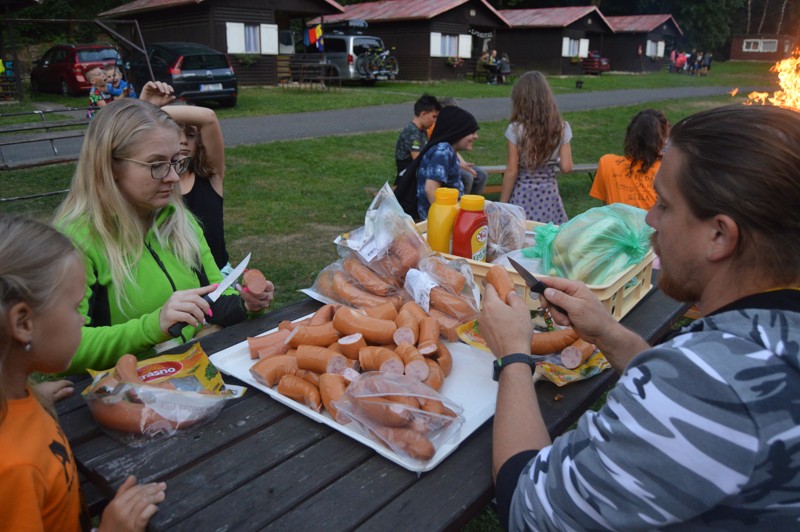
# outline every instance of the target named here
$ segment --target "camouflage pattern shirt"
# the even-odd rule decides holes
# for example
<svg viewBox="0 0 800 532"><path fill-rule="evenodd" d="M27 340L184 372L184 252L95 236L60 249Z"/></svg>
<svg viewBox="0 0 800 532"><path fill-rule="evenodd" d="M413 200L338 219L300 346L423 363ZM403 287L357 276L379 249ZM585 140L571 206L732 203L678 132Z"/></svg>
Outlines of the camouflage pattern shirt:
<svg viewBox="0 0 800 532"><path fill-rule="evenodd" d="M650 530L654 529L695 530L797 530L800 512L800 291L787 289L746 297L686 327L665 343L644 352L631 361L600 411L585 413L576 429L562 436L530 460L521 460L523 452L504 463L496 481L500 516L508 515L508 530Z"/></svg>

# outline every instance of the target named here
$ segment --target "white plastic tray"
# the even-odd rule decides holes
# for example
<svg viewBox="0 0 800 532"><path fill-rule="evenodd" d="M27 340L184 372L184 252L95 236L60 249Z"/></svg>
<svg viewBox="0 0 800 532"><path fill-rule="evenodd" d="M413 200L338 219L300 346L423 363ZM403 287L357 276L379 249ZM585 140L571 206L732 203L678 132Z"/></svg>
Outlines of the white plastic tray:
<svg viewBox="0 0 800 532"><path fill-rule="evenodd" d="M431 470L456 449L460 443L494 414L498 384L491 379L493 355L462 343L445 342L453 357L453 368L451 373L446 379L440 392L463 408L464 423L459 431L448 441L440 445L432 459L426 462L416 461L400 455L348 425L342 425L333 420L327 412L319 413L255 381L252 377L249 370L255 362L250 357L247 341L243 341L211 356L210 360L220 371L244 381L252 388L259 389L277 401L302 414L318 422L323 423L362 443L388 459L411 471L422 472ZM261 333L266 334L276 329Z"/></svg>

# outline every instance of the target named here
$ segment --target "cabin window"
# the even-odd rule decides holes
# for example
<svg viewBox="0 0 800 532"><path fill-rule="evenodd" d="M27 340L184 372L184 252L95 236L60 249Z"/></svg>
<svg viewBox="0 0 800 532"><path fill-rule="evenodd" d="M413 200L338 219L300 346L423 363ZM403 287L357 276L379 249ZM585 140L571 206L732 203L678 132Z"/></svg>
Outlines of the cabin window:
<svg viewBox="0 0 800 532"><path fill-rule="evenodd" d="M443 34L438 32L432 32L430 35L430 57L471 57L472 39L470 35Z"/></svg>
<svg viewBox="0 0 800 532"><path fill-rule="evenodd" d="M772 53L777 51L778 43L777 39L745 39L743 42L743 46L742 50L745 52Z"/></svg>
<svg viewBox="0 0 800 532"><path fill-rule="evenodd" d="M579 57L583 58L588 57L589 47L589 39L575 39L567 37L564 37L562 41L562 57Z"/></svg>
<svg viewBox="0 0 800 532"><path fill-rule="evenodd" d="M648 40L646 44L647 49L646 52L646 56L654 58L657 57L664 57L665 44L664 41L654 41Z"/></svg>
<svg viewBox="0 0 800 532"><path fill-rule="evenodd" d="M249 24L229 22L226 23L227 53L236 54L246 54L244 53L267 55L277 55L279 46L278 41L278 29L277 25L271 24Z"/></svg>

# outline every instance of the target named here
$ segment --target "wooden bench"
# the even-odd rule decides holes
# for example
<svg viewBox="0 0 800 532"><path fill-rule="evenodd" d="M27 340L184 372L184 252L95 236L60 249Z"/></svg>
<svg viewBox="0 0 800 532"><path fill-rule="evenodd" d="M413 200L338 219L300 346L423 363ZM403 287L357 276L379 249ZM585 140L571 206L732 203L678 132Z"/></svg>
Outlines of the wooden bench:
<svg viewBox="0 0 800 532"><path fill-rule="evenodd" d="M0 170L12 170L75 161L78 157L77 153L69 155L60 154L54 141L72 138L82 138L90 121L88 118L78 118L58 120L46 120L44 111L35 111L31 114L37 115L41 122L27 122L0 126ZM24 144L40 143L49 141L51 154L41 157L11 161L7 161L2 149L9 146ZM0 120L5 116L0 115ZM13 115L4 115L8 117Z"/></svg>
<svg viewBox="0 0 800 532"><path fill-rule="evenodd" d="M590 181L593 181L594 175L598 167L598 163L587 163L583 164L574 164L570 173L586 172L588 174ZM504 165L492 165L488 166L479 166L491 176L497 174L501 175L505 172L506 166ZM484 189L484 194L502 193L502 184L487 184Z"/></svg>

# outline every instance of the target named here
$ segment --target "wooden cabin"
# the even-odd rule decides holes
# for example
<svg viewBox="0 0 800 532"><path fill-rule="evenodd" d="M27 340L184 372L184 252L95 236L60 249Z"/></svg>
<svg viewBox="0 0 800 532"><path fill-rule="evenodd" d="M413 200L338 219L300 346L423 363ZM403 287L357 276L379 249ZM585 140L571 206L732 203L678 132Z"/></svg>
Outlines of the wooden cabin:
<svg viewBox="0 0 800 532"><path fill-rule="evenodd" d="M730 60L765 61L774 62L791 57L792 53L797 46L797 42L794 36L786 34L753 34L749 35L736 35L732 37L730 52Z"/></svg>
<svg viewBox="0 0 800 532"><path fill-rule="evenodd" d="M531 9L517 9L501 10L500 14L509 22L511 28L498 30L497 35L497 48L500 53L507 52L516 70L537 70L550 74L578 75L583 73L582 59L588 57L590 51L597 51L604 54L607 39L614 31L596 6L580 6Z"/></svg>
<svg viewBox="0 0 800 532"><path fill-rule="evenodd" d="M138 21L145 43L171 41L196 42L227 53L235 70L239 83L243 85L276 85L279 80L279 65L287 65L289 56L295 51L292 42L282 44L281 35L289 32L292 20L300 19L299 28L307 20L314 17L342 12L344 8L334 0L271 0L267 1L245 0L136 0L99 14L98 18L113 19L134 19ZM138 36L127 35L130 40L138 43Z"/></svg>
<svg viewBox="0 0 800 532"><path fill-rule="evenodd" d="M615 33L607 38L605 51L615 71L646 72L661 70L668 61L669 54L676 46L683 33L678 24L670 14L655 14L651 15L619 16L611 16L605 17Z"/></svg>
<svg viewBox="0 0 800 532"><path fill-rule="evenodd" d="M458 79L474 71L476 62L482 52L492 49L496 30L509 27L507 21L485 0L385 0L378 2L372 2L345 6L343 14L326 16L322 19L315 19L312 24L323 22L327 23L348 20L364 20L369 24L364 34L380 37L388 48L394 48L393 55L398 59L399 67L398 79L411 80Z"/></svg>

